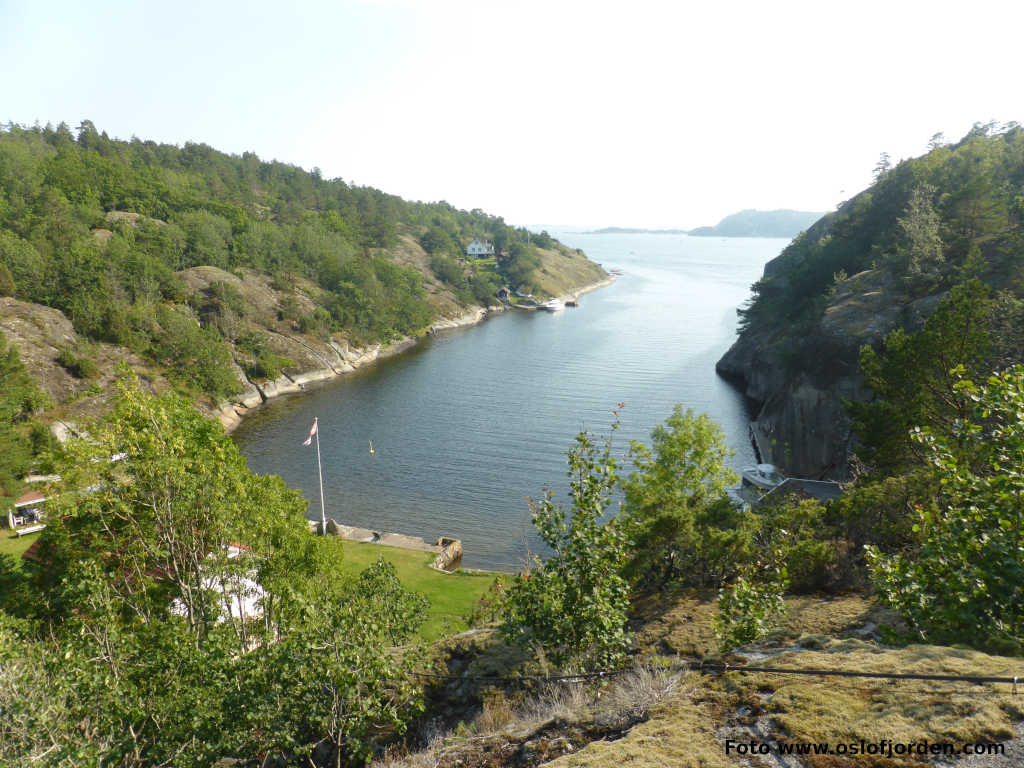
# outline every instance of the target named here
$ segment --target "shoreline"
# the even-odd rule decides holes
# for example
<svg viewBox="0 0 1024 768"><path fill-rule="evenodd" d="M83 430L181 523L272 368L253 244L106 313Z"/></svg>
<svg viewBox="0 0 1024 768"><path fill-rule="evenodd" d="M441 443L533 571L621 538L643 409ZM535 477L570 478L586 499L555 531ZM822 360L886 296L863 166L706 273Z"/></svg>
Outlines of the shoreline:
<svg viewBox="0 0 1024 768"><path fill-rule="evenodd" d="M223 402L207 410L209 416L218 420L229 435L239 427L246 416L254 412L267 402L285 395L301 393L311 384L318 384L336 379L381 360L396 356L418 345L424 337L436 335L443 332L475 326L492 316L508 311L506 304L493 307L476 306L452 318L441 318L432 322L421 336L403 338L386 345L377 344L367 348L350 348L346 342L343 347L333 342L327 342L343 365L297 372L289 375L283 372L278 379L258 384L250 380L238 369L240 379L245 385L243 392L232 400ZM617 279L614 274L567 292L559 298L575 298L611 284Z"/></svg>

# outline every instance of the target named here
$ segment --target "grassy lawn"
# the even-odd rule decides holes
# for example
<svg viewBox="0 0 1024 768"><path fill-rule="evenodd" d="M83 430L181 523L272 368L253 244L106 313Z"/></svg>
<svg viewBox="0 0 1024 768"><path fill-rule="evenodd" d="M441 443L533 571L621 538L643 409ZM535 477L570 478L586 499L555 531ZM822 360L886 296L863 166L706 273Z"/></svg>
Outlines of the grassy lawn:
<svg viewBox="0 0 1024 768"><path fill-rule="evenodd" d="M14 556L18 567L20 565L22 553L39 537L39 533L32 534L20 537L15 536L13 531L6 529L0 529L0 555L10 554Z"/></svg>
<svg viewBox="0 0 1024 768"><path fill-rule="evenodd" d="M459 572L452 574L441 573L428 566L436 556L432 553L342 540L346 567L356 574L376 562L381 557L393 564L403 585L412 590L424 594L430 601L429 617L420 634L425 640L433 640L443 635L458 632L467 628L464 618L490 588L495 578L495 574L474 574Z"/></svg>

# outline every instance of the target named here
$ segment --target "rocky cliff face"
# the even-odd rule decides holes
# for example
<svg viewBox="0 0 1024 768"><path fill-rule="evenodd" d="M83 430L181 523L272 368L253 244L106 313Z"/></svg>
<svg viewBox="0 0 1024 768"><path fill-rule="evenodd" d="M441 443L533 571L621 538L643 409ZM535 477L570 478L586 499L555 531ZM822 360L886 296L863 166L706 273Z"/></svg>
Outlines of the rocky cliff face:
<svg viewBox="0 0 1024 768"><path fill-rule="evenodd" d="M778 465L786 474L811 478L847 479L849 472L849 460L853 446L850 420L843 405L844 400L868 401L872 395L859 373L859 350L864 344L878 345L887 333L897 327L916 330L942 297L931 296L913 301L907 299L893 279L881 269L870 269L837 282L818 321L811 327L789 327L779 324L748 327L715 367L719 374L736 383L757 406L757 415L752 427L762 460ZM784 280L789 257L784 254L765 265L765 275Z"/></svg>

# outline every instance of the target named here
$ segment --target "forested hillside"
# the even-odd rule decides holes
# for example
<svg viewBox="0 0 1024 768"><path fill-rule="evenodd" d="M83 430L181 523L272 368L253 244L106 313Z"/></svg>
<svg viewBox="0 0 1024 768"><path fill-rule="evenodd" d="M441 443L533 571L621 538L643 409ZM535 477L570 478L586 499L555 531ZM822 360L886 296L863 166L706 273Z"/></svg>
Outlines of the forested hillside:
<svg viewBox="0 0 1024 768"><path fill-rule="evenodd" d="M317 369L341 372L379 344L414 336L439 319L455 317L470 308L496 304L495 291L504 284L539 293L558 294L605 277L601 268L549 237L506 225L501 217L457 210L445 202L422 204L281 163L263 161L254 154L228 155L203 144L167 145L138 139L114 140L85 120L74 133L65 125L28 128L11 124L0 131L0 327L63 418L95 415L110 388L116 362L125 362L151 383L174 386L210 409L229 398L260 402L252 383ZM498 258L467 260L463 248L474 236L492 242Z"/></svg>
<svg viewBox="0 0 1024 768"><path fill-rule="evenodd" d="M884 390L902 387L905 393L932 385L937 376L946 390L953 384L948 371L963 363L969 375L987 374L999 365L1022 360L1020 295L1024 294L1024 236L1024 131L1018 126L979 125L955 145L935 136L929 153L891 167L881 162L873 185L820 220L768 265L741 317L741 337L718 364L718 371L743 383L746 393L759 403L758 428L766 458L797 474L847 476L849 453L856 449L863 459L874 461L876 452L867 433L882 428L865 424L869 416L849 413L842 400L866 402L884 395ZM902 369L903 384L881 382L870 352L862 365L861 347L867 345L878 351L904 349L904 360L888 367ZM893 429L904 431L917 411L907 401ZM850 442L854 418L862 425L860 443ZM906 339L924 328L926 332L909 349ZM926 318L936 319L925 329Z"/></svg>

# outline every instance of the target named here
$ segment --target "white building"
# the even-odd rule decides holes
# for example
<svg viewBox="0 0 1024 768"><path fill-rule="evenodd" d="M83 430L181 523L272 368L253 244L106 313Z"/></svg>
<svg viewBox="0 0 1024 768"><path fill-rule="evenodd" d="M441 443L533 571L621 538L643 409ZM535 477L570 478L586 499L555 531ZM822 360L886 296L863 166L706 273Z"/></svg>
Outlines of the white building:
<svg viewBox="0 0 1024 768"><path fill-rule="evenodd" d="M466 246L466 256L473 258L487 258L492 257L496 254L492 242L480 240L479 238L475 238Z"/></svg>
<svg viewBox="0 0 1024 768"><path fill-rule="evenodd" d="M219 624L227 619L246 621L260 618L263 614L261 602L268 594L256 580L255 565L247 575L235 572L225 576L214 574L202 575L201 587L216 596L222 612L217 619ZM225 549L228 560L236 559L249 549L241 545L229 544ZM187 608L179 597L171 603L170 612L182 616L187 615Z"/></svg>

